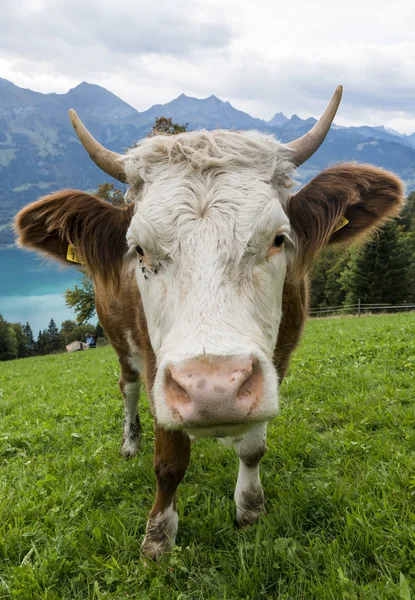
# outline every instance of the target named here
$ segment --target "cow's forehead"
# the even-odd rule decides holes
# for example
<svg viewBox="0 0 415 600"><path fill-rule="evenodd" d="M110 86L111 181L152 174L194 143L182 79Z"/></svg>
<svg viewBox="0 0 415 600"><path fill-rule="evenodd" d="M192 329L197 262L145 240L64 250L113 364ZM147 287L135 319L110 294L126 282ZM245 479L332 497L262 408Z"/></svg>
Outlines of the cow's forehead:
<svg viewBox="0 0 415 600"><path fill-rule="evenodd" d="M130 198L138 203L134 220L138 224L140 220L151 224L154 231L174 228L176 232L190 225L192 221L203 219L237 228L241 232L250 229L265 214L271 219L278 219L278 213L283 214L281 207L287 197L293 165L290 160L290 151L272 137L256 132L219 131L212 132L193 132L176 136L158 136L146 139L126 155L126 170L131 187Z"/></svg>
<svg viewBox="0 0 415 600"><path fill-rule="evenodd" d="M182 262L188 256L202 256L209 255L210 260L220 259L230 266L241 259L246 249L250 248L251 252L261 251L283 226L289 226L289 220L275 191L271 186L263 182L257 182L248 189L249 185L230 185L232 178L227 174L220 174L217 184L213 184L211 178L197 186L198 178L180 185L178 190L164 195L162 182L144 189L142 200L138 202L127 236L129 246L140 245L151 255L160 259L164 256L181 257Z"/></svg>
<svg viewBox="0 0 415 600"><path fill-rule="evenodd" d="M206 172L216 169L226 172L236 171L247 168L257 173L257 177L265 181L282 180L290 175L294 168L291 158L292 150L279 142L272 136L255 131L241 132L222 130L209 131L202 130L171 136L159 135L142 140L124 156L124 165L127 179L132 187L138 187L142 182L147 183L155 182L161 175L169 173L176 165L192 171Z"/></svg>

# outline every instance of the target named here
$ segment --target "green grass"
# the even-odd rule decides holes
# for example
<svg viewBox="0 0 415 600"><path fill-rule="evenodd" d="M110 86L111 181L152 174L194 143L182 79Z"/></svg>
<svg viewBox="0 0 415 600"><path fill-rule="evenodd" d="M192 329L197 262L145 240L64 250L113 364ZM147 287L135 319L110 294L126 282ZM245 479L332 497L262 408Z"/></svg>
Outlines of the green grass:
<svg viewBox="0 0 415 600"><path fill-rule="evenodd" d="M262 463L262 480L266 495L266 514L257 526L238 531L234 526L233 494L237 472L237 460L233 450L209 439L193 444L191 466L179 490L179 530L175 552L157 564L140 561L140 545L156 488L152 469L153 429L144 395L140 401L144 429L143 452L128 463L119 456L123 410L117 386L117 360L111 348L75 354L21 360L0 364L0 598L64 600L85 599L229 599L404 599L415 598L415 314L313 320L309 324L282 389L281 414L269 427L268 451Z"/></svg>

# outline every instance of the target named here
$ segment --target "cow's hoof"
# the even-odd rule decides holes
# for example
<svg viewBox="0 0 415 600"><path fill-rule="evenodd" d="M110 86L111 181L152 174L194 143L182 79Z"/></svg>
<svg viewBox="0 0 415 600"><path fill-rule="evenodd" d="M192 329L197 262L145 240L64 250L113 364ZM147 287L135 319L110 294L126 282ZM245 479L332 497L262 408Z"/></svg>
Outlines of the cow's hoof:
<svg viewBox="0 0 415 600"><path fill-rule="evenodd" d="M257 522L260 517L263 513L264 501L264 494L262 488L242 492L242 497L237 504L236 519L236 524L240 527L251 525Z"/></svg>
<svg viewBox="0 0 415 600"><path fill-rule="evenodd" d="M167 538L156 540L150 538L146 535L142 544L141 549L144 557L150 559L154 561L160 560L163 556L171 552L176 544Z"/></svg>
<svg viewBox="0 0 415 600"><path fill-rule="evenodd" d="M157 560L167 553L171 552L174 548L178 522L177 512L170 508L165 511L149 518L147 523L146 534L141 548L144 555L153 560Z"/></svg>
<svg viewBox="0 0 415 600"><path fill-rule="evenodd" d="M244 511L237 509L236 514L235 523L237 527L243 527L255 524L259 519L262 513L263 512L255 512L250 510Z"/></svg>
<svg viewBox="0 0 415 600"><path fill-rule="evenodd" d="M126 459L131 458L137 454L138 454L141 448L141 436L140 436L133 439L127 438L123 440L120 452L122 456Z"/></svg>

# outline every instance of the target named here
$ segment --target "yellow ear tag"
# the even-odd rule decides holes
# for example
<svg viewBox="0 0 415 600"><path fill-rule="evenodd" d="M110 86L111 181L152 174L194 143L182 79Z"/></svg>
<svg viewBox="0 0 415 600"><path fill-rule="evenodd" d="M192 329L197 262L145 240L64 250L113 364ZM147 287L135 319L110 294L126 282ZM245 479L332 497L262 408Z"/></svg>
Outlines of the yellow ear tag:
<svg viewBox="0 0 415 600"><path fill-rule="evenodd" d="M340 220L336 228L337 229L334 229L333 233L337 231L342 228L349 223L349 220L343 216Z"/></svg>
<svg viewBox="0 0 415 600"><path fill-rule="evenodd" d="M77 252L74 246L68 244L67 255L66 257L68 261L77 263L82 264L83 264L80 260L78 256Z"/></svg>

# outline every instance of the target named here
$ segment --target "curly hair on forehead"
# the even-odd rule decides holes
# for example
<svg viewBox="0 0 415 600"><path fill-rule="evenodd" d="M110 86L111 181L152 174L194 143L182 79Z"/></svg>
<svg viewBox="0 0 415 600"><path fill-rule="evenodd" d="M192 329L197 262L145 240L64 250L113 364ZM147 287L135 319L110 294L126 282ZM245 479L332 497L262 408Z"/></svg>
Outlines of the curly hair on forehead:
<svg viewBox="0 0 415 600"><path fill-rule="evenodd" d="M133 185L139 179L151 179L151 175L161 165L178 164L187 165L198 170L205 171L214 168L231 169L241 167L248 167L257 171L260 178L264 180L270 181L277 175L288 177L294 169L294 165L291 159L292 155L292 150L279 142L273 135L268 135L255 131L248 131L242 132L217 129L213 131L200 130L171 136L167 135L159 135L144 139L122 157L128 182Z"/></svg>

